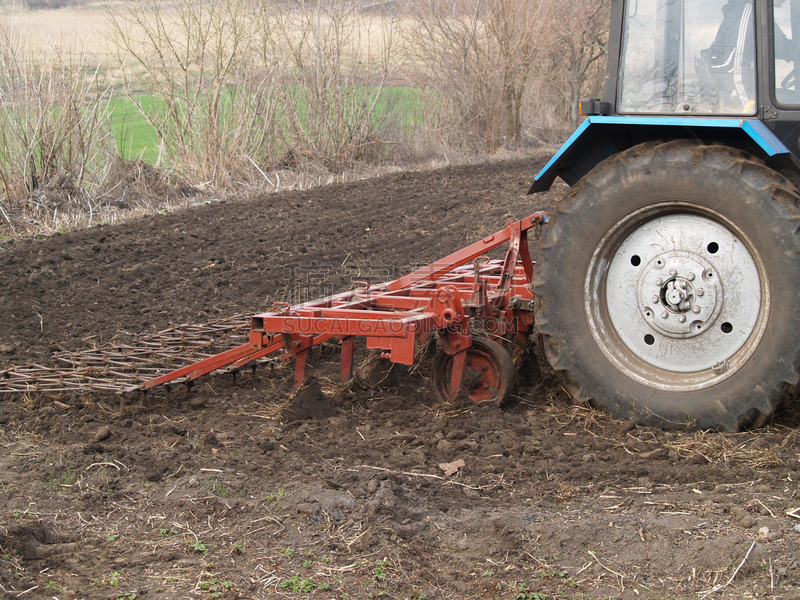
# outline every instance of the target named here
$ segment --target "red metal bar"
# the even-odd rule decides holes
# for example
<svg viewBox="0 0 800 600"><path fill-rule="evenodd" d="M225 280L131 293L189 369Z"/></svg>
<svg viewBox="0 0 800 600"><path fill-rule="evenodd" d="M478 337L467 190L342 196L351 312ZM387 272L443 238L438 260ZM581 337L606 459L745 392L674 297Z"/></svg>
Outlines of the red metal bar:
<svg viewBox="0 0 800 600"><path fill-rule="evenodd" d="M345 381L351 380L353 373L353 366L355 343L355 336L350 336L342 338L341 361L341 369L342 379Z"/></svg>
<svg viewBox="0 0 800 600"><path fill-rule="evenodd" d="M143 389L147 390L159 385L162 385L183 377L186 381L190 381L221 368L235 364L243 365L258 359L268 354L281 350L283 346L283 341L264 347L259 343L253 344L251 334L251 342L232 349L150 380L143 384Z"/></svg>
<svg viewBox="0 0 800 600"><path fill-rule="evenodd" d="M460 388L462 379L467 352L466 348L453 355L450 385L450 390L454 399L456 397Z"/></svg>
<svg viewBox="0 0 800 600"><path fill-rule="evenodd" d="M295 385L299 387L305 378L308 356L310 351L308 348L295 355Z"/></svg>
<svg viewBox="0 0 800 600"><path fill-rule="evenodd" d="M517 225L519 231L526 231L535 226L546 222L547 218L543 212L538 211L516 223L512 222L504 229L462 249L457 251L406 276L387 284L387 289L394 290L409 287L417 282L426 280L432 281L437 279L456 268L465 264L508 241L513 235Z"/></svg>

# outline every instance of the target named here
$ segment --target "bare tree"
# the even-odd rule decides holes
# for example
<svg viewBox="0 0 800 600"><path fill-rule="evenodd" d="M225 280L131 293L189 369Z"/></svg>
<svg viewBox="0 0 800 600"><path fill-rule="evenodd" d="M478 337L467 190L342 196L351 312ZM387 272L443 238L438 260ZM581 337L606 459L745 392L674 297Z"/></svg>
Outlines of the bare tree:
<svg viewBox="0 0 800 600"><path fill-rule="evenodd" d="M522 139L524 97L534 66L545 54L549 38L546 34L554 4L546 0L422 0L411 3L410 10L414 22L410 30L410 42L415 51L417 78L425 88L432 91L451 113L468 143L490 152L501 146L518 146Z"/></svg>
<svg viewBox="0 0 800 600"><path fill-rule="evenodd" d="M548 68L542 72L542 78L551 84L559 93L564 102L571 126L576 126L580 118L578 102L586 94L599 95L604 73L604 58L607 52L610 0L567 0L557 3L553 16L553 30L554 40L549 55Z"/></svg>
<svg viewBox="0 0 800 600"><path fill-rule="evenodd" d="M310 158L322 160L331 170L339 170L353 161L380 157L387 151L383 118L378 109L388 81L397 73L404 61L398 28L401 21L401 14L388 11L376 16L363 11L358 4L347 0L289 0L276 19L285 64L283 85L287 120L292 150Z"/></svg>
<svg viewBox="0 0 800 600"><path fill-rule="evenodd" d="M91 65L85 55L67 59L53 47L47 47L39 53L29 51L24 44L24 34L3 19L0 23L0 155L0 214L13 228L12 215L16 212L26 215L33 209L51 213L64 208L64 204L89 203L93 193L103 184L109 164L114 160L115 150L109 119L110 83L103 78L101 65Z"/></svg>
<svg viewBox="0 0 800 600"><path fill-rule="evenodd" d="M158 134L165 162L195 182L223 185L229 180L249 176L250 166L274 155L281 144L283 129L279 123L279 96L274 85L277 70L268 50L277 45L271 40L273 21L269 2L253 3L243 0L177 0L168 7L158 0L144 0L111 7L110 18L115 42L124 62L138 64L138 70L129 66L123 71L128 85L128 94ZM137 95L143 87L157 98Z"/></svg>

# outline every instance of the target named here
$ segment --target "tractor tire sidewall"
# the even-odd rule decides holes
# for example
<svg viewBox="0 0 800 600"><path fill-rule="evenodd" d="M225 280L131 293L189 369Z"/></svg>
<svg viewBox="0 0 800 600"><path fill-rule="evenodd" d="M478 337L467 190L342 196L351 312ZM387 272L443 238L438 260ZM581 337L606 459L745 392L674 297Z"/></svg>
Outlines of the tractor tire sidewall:
<svg viewBox="0 0 800 600"><path fill-rule="evenodd" d="M604 161L583 179L563 203L543 247L534 282L537 299L536 325L545 342L545 351L554 369L566 371L569 391L579 400L593 399L607 407L615 418L631 418L646 425L705 428L722 426L734 430L743 422L771 412L789 385L797 383L796 365L800 351L800 243L797 232L797 193L788 181L747 154L722 146L709 146L684 141L643 144ZM724 380L701 389L689 391L667 391L639 383L616 368L602 353L592 335L585 308L585 283L592 256L605 234L627 215L646 206L670 202L689 203L721 214L741 229L764 261L771 300L766 328L757 348L744 365Z"/></svg>

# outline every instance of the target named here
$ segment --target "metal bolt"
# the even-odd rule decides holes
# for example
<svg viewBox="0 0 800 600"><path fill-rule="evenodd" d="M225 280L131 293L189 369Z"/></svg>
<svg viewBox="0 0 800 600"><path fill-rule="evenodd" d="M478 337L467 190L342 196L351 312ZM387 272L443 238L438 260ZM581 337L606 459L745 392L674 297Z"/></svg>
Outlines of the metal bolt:
<svg viewBox="0 0 800 600"><path fill-rule="evenodd" d="M723 361L719 362L712 366L715 373L719 374L723 373L729 369L729 364L726 358Z"/></svg>
<svg viewBox="0 0 800 600"><path fill-rule="evenodd" d="M684 323L686 321L686 317L684 315L680 315L678 320L680 321L678 322Z"/></svg>
<svg viewBox="0 0 800 600"><path fill-rule="evenodd" d="M676 269L671 269L670 268L669 273L672 276L676 276L677 274L677 273Z"/></svg>
<svg viewBox="0 0 800 600"><path fill-rule="evenodd" d="M703 296L704 294L704 289L702 288L700 288L696 290L697 296Z"/></svg>
<svg viewBox="0 0 800 600"><path fill-rule="evenodd" d="M693 281L695 278L695 274L693 273L689 273L687 277L687 278L689 281Z"/></svg>
<svg viewBox="0 0 800 600"><path fill-rule="evenodd" d="M668 314L666 311L664 312L662 312L661 316L663 319L667 319L669 315Z"/></svg>
<svg viewBox="0 0 800 600"><path fill-rule="evenodd" d="M655 295L652 298L652 302L657 304L658 302L659 304L659 296Z"/></svg>
<svg viewBox="0 0 800 600"><path fill-rule="evenodd" d="M692 309L692 312L695 314L699 314L701 310L702 309L698 306L694 306Z"/></svg>
<svg viewBox="0 0 800 600"><path fill-rule="evenodd" d="M659 278L656 281L656 285L661 286L663 283L663 279Z"/></svg>

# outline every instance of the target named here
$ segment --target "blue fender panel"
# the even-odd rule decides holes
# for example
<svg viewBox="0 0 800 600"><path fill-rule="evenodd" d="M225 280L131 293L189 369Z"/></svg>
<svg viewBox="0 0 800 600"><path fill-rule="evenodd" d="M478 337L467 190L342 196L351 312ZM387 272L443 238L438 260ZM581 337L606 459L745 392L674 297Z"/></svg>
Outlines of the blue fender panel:
<svg viewBox="0 0 800 600"><path fill-rule="evenodd" d="M548 190L557 176L572 186L605 158L641 143L654 140L697 139L710 142L718 142L741 148L765 160L782 155L791 156L788 148L758 119L706 117L592 116L585 120L539 173L529 191L531 193Z"/></svg>

